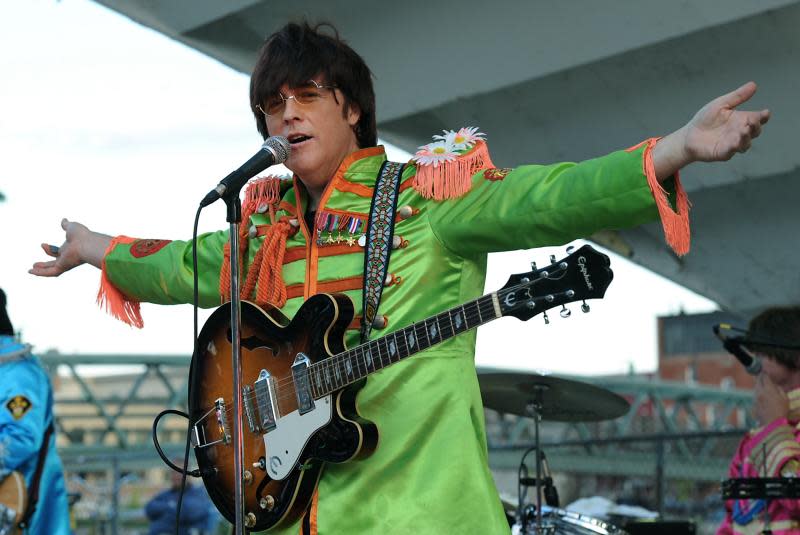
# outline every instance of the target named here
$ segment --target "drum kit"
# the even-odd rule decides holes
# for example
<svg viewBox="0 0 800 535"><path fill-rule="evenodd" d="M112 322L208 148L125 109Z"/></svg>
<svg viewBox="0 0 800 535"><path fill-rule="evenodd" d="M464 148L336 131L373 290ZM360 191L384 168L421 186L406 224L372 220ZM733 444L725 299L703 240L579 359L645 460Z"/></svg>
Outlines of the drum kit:
<svg viewBox="0 0 800 535"><path fill-rule="evenodd" d="M546 458L540 446L539 426L542 420L561 422L592 422L617 418L627 413L630 405L624 398L608 390L586 383L547 375L511 373L483 373L478 375L484 406L497 411L532 418L534 423L534 445L528 452L535 452L536 472L533 478L520 474L520 497L512 530L514 534L525 535L561 534L566 535L625 535L625 531L601 520L559 508L558 495L547 465ZM535 487L535 504L524 505L522 487ZM521 461L524 468L525 455Z"/></svg>

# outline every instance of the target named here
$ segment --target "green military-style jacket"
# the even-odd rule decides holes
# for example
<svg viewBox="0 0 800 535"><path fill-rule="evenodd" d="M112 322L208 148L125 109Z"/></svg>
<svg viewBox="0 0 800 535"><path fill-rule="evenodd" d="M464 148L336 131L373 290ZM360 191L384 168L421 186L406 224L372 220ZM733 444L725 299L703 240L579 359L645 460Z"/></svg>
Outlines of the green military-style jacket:
<svg viewBox="0 0 800 535"><path fill-rule="evenodd" d="M381 439L373 455L363 460L325 466L318 488L311 523L323 535L366 533L375 534L508 533L508 525L489 469L483 410L474 364L475 331L470 331L371 375L358 397L359 412L377 425ZM415 164L408 165L403 173L398 204L405 217L399 217L394 231L400 245L392 253L379 313L389 320L382 329L372 329L372 339L482 295L488 252L557 245L607 229L637 226L657 219L659 213L648 181L645 157L651 145L647 144L577 164L525 165L516 168L480 170L473 175L471 190L462 196L441 201L425 198L414 187ZM317 212L316 231L303 222L307 196L299 180L284 190L274 218L288 217L299 230L287 239L282 272L288 298L282 310L290 319L307 297L319 292L342 292L351 298L360 315L365 250L356 240L364 231L376 177L385 156L381 146L361 150L347 157L325 190ZM119 243L105 257L104 276L129 299L165 304L191 303L192 297L191 242L173 241L142 246L143 242ZM227 232L215 232L199 237L200 305L207 307L220 306L220 273ZM262 209L254 212L244 224L252 227L243 272L247 272L270 225L270 212ZM355 322L347 332L347 345L357 345L359 334ZM278 533L298 533L299 524L279 529Z"/></svg>

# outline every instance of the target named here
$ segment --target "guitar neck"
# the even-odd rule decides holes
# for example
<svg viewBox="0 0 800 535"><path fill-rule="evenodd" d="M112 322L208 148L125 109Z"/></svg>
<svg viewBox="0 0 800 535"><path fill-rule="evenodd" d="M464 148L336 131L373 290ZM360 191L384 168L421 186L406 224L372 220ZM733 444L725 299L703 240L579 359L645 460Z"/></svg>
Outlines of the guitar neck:
<svg viewBox="0 0 800 535"><path fill-rule="evenodd" d="M365 343L312 365L308 369L311 389L314 397L318 399L366 377L366 376L458 335L502 316L500 303L497 291L458 306L374 340Z"/></svg>
<svg viewBox="0 0 800 535"><path fill-rule="evenodd" d="M313 398L319 399L384 368L464 332L501 317L510 315L525 320L556 306L575 301L602 297L613 277L608 257L585 245L564 259L552 262L547 268L510 276L508 283L500 290L455 307L377 339L367 342L309 366L306 375ZM586 313L590 308L584 303L582 310Z"/></svg>

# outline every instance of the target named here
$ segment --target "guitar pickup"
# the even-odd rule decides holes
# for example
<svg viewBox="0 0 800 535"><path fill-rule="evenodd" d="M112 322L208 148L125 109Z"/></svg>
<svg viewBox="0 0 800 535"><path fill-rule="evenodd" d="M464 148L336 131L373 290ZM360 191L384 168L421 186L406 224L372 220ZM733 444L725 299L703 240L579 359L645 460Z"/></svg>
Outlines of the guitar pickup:
<svg viewBox="0 0 800 535"><path fill-rule="evenodd" d="M255 412L254 401L254 394L253 387L246 385L242 389L242 399L243 407L246 417L248 427L251 433L255 433L260 431L260 425L257 419L257 416Z"/></svg>
<svg viewBox="0 0 800 535"><path fill-rule="evenodd" d="M266 433L276 428L276 421L278 416L276 391L273 379L267 370L262 369L257 380L255 381L254 386L256 401L258 408L258 412L260 419L256 424L261 432ZM250 429L253 430L252 424Z"/></svg>
<svg viewBox="0 0 800 535"><path fill-rule="evenodd" d="M314 410L315 406L314 399L310 389L310 385L308 369L311 362L306 355L301 352L297 355L291 368L294 381L295 391L297 399L299 414L304 414Z"/></svg>

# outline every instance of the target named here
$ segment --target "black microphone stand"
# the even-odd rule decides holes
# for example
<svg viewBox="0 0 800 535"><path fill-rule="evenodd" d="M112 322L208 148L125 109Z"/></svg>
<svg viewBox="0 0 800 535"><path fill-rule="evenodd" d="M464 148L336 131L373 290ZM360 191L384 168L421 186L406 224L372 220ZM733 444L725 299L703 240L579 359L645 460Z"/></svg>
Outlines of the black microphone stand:
<svg viewBox="0 0 800 535"><path fill-rule="evenodd" d="M230 290L231 298L230 302L233 385L233 418L234 478L235 518L234 531L235 535L244 535L243 447L242 438L243 429L242 418L241 358L240 331L241 330L239 276L240 269L239 246L239 226L242 220L240 193L240 188L224 192L222 197L227 207L227 215L226 219L229 224L230 262Z"/></svg>

